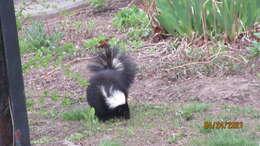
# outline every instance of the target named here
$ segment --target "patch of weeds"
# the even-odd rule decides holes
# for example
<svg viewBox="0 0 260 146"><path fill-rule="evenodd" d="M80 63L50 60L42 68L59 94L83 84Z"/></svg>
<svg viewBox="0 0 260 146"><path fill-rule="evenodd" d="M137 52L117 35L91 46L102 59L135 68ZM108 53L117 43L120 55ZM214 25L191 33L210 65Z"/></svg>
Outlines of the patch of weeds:
<svg viewBox="0 0 260 146"><path fill-rule="evenodd" d="M87 0L90 4L91 6L95 8L97 12L101 12L102 11L106 8L108 4L106 0Z"/></svg>
<svg viewBox="0 0 260 146"><path fill-rule="evenodd" d="M144 45L144 42L140 40L132 40L134 41L129 41L130 46L136 51Z"/></svg>
<svg viewBox="0 0 260 146"><path fill-rule="evenodd" d="M74 120L72 121L78 120L76 121L83 120L93 120L93 121L97 120L95 114L95 109L93 108L88 108L86 109L80 109L72 111L62 113L62 119L65 120Z"/></svg>
<svg viewBox="0 0 260 146"><path fill-rule="evenodd" d="M85 41L83 45L86 49L87 48L92 52L96 52L97 51L97 47L99 44L99 42L106 39L104 36L98 36L100 37L95 37L91 39Z"/></svg>
<svg viewBox="0 0 260 146"><path fill-rule="evenodd" d="M126 8L116 14L113 19L113 26L120 29L120 31L127 32L128 32L128 36L130 37L130 40L137 40L141 38L144 38L149 36L151 31L151 28L149 24L149 19L146 13L140 9L135 6L130 7L132 8Z"/></svg>
<svg viewBox="0 0 260 146"><path fill-rule="evenodd" d="M191 120L193 118L194 114L194 113L198 113L206 111L208 109L209 105L202 103L192 103L194 104L184 106L183 108L182 106L182 109L176 113L178 115L186 120Z"/></svg>
<svg viewBox="0 0 260 146"><path fill-rule="evenodd" d="M67 42L61 43L61 40L64 35L63 33L55 30L51 32L47 32L45 25L43 22L39 22L33 21L30 27L23 29L23 35L20 36L19 39L21 54L23 55L26 53L30 53L30 55L25 57L25 61L23 65L23 69L24 73L26 73L32 68L44 67L48 67L50 63L55 62L55 64L62 64L62 60L65 56L69 56L74 55L77 50L76 49L74 44L69 42Z"/></svg>
<svg viewBox="0 0 260 146"><path fill-rule="evenodd" d="M191 141L191 145L198 146L198 145L203 146L257 146L257 143L251 137L245 136L235 130L225 129L219 129L217 130L213 130L215 131L211 133L206 136L207 137L203 136L196 138Z"/></svg>
<svg viewBox="0 0 260 146"><path fill-rule="evenodd" d="M32 21L31 27L27 28L24 30L25 38L26 43L28 44L27 49L28 52L39 51L44 55L48 54L51 50L52 48L56 48L63 35L61 32L54 31L51 35L48 35L45 29L45 26L43 22Z"/></svg>
<svg viewBox="0 0 260 146"><path fill-rule="evenodd" d="M260 42L255 41L252 43L252 47L247 47L247 49L250 53L250 54L249 58L253 58L258 57L260 56ZM259 40L260 38L260 33L256 33L254 34Z"/></svg>
<svg viewBox="0 0 260 146"><path fill-rule="evenodd" d="M59 96L60 97L59 93L55 92L52 92L50 95L51 100L55 102L58 101Z"/></svg>
<svg viewBox="0 0 260 146"><path fill-rule="evenodd" d="M121 146L123 145L119 142L114 140L104 140L98 145L101 146Z"/></svg>
<svg viewBox="0 0 260 146"><path fill-rule="evenodd" d="M182 133L178 135L173 135L172 137L168 139L168 143L172 144L175 143L180 140L184 137L187 136L185 133Z"/></svg>
<svg viewBox="0 0 260 146"><path fill-rule="evenodd" d="M48 112L48 115L51 119L56 120L58 117L58 112L53 110L52 110Z"/></svg>
<svg viewBox="0 0 260 146"><path fill-rule="evenodd" d="M36 102L32 99L26 99L26 105L28 109L31 109L32 107L35 103Z"/></svg>
<svg viewBox="0 0 260 146"><path fill-rule="evenodd" d="M260 118L260 112L252 108L246 107L231 106L227 105L221 105L222 108L227 112L232 112L238 116L239 116L239 115L248 117L253 118L258 118L256 119Z"/></svg>
<svg viewBox="0 0 260 146"><path fill-rule="evenodd" d="M62 100L61 104L64 106L71 106L73 103L73 101L70 97L70 95L65 95Z"/></svg>
<svg viewBox="0 0 260 146"><path fill-rule="evenodd" d="M54 141L56 139L48 137L44 137L42 138L41 138L37 140L32 141L32 144L42 144Z"/></svg>
<svg viewBox="0 0 260 146"><path fill-rule="evenodd" d="M67 139L71 141L75 141L73 142L81 140L84 136L85 138L85 135L81 133L75 133L71 135L70 135Z"/></svg>
<svg viewBox="0 0 260 146"><path fill-rule="evenodd" d="M46 96L40 96L39 99L40 103L43 104L45 103L45 100Z"/></svg>

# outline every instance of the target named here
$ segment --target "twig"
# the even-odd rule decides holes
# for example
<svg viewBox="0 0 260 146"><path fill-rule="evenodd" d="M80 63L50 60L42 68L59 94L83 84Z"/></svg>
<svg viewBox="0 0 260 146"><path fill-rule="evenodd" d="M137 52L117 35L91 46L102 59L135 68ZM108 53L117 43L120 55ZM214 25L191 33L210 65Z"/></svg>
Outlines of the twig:
<svg viewBox="0 0 260 146"><path fill-rule="evenodd" d="M171 68L171 69L184 68L184 67L198 64L208 64L215 60L219 55L221 51L221 49L219 49L217 54L211 56L210 58L213 58L208 61L200 62L193 62L186 64Z"/></svg>

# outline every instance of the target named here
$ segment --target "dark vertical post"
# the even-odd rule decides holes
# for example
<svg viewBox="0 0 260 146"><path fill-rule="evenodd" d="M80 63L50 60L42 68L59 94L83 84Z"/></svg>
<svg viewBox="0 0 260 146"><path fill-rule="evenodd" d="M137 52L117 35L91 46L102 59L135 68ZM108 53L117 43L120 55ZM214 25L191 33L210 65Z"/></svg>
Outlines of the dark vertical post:
<svg viewBox="0 0 260 146"><path fill-rule="evenodd" d="M27 116L25 101L24 87L22 73L21 63L19 51L18 40L15 17L13 0L0 0L0 34L1 38L0 42L0 91L1 89L0 98L0 117L3 116L3 118L0 128L0 133L0 145L9 146L10 140L10 132L13 145L20 146L30 146L29 130ZM2 134L1 130L7 131ZM11 116L11 121L9 120Z"/></svg>
<svg viewBox="0 0 260 146"><path fill-rule="evenodd" d="M3 43L2 36L0 35L0 145L1 146L11 145L13 141L12 125L12 121L10 113L9 105L8 90L7 80L6 69L4 54L4 48ZM1 21L0 22L0 27L1 29ZM2 33L0 29L0 34L3 34Z"/></svg>

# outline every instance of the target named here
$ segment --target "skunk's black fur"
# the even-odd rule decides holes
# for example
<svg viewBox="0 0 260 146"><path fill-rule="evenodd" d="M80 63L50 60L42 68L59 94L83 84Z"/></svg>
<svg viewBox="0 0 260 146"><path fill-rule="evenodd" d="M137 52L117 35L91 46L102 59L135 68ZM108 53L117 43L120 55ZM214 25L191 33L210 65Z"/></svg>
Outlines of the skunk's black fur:
<svg viewBox="0 0 260 146"><path fill-rule="evenodd" d="M104 121L115 117L129 119L130 117L130 113L127 100L128 96L128 90L131 84L133 83L136 72L136 65L132 62L130 58L116 48L112 48L108 46L108 47L104 48L104 51L99 53L93 65L89 66L90 71L94 72L94 74L89 81L90 85L87 89L87 100L90 106L94 108L98 119Z"/></svg>

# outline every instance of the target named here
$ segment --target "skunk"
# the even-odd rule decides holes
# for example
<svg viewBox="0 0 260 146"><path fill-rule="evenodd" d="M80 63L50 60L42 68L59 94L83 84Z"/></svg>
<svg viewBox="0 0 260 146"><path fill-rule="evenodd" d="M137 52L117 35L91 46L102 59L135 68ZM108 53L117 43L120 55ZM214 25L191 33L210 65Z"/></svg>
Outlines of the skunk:
<svg viewBox="0 0 260 146"><path fill-rule="evenodd" d="M95 109L95 113L99 120L104 121L108 120L112 118L119 118L130 119L130 113L128 105L128 90L133 82L135 77L136 71L136 64L123 52L114 47L106 46L103 52L99 52L93 64L89 66L90 71L95 74L90 78L89 82L90 84L87 89L87 100L90 106Z"/></svg>

